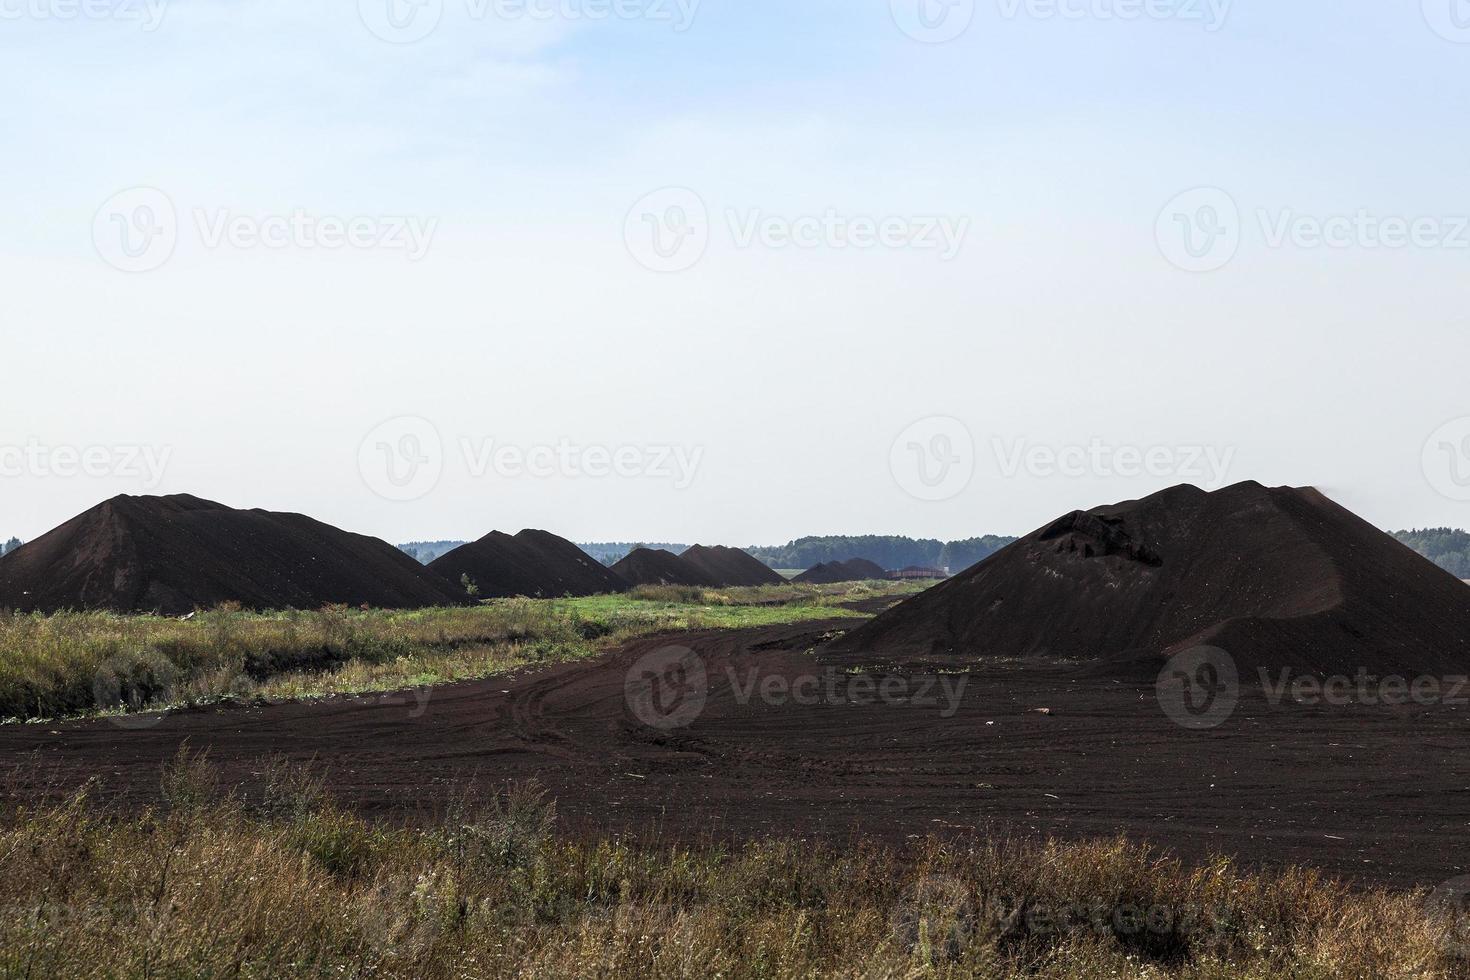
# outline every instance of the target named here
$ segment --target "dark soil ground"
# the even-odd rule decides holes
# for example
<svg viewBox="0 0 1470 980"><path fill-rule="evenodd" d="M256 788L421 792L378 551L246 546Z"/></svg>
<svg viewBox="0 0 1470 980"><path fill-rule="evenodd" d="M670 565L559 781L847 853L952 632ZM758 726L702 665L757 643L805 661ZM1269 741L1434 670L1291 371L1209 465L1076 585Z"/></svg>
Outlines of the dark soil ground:
<svg viewBox="0 0 1470 980"><path fill-rule="evenodd" d="M1243 669L1284 668L1321 674L1440 674L1470 670L1470 595L1452 575L1313 489L1273 488L1246 482L1211 493L1184 485L1138 500L1068 514L940 585L885 613L835 645L857 661L966 667L990 658L1049 657L1089 663L1099 675L1152 679L1170 656L1205 645L1222 649Z"/></svg>
<svg viewBox="0 0 1470 980"><path fill-rule="evenodd" d="M741 587L785 584L785 579L758 559L739 549L727 547L695 545L678 557L682 562L694 567L721 587Z"/></svg>
<svg viewBox="0 0 1470 980"><path fill-rule="evenodd" d="M721 583L694 565L686 562L671 552L660 549L638 548L611 567L612 572L631 586L650 585L673 585L703 587L721 587Z"/></svg>
<svg viewBox="0 0 1470 980"><path fill-rule="evenodd" d="M1182 730L1161 712L1152 685L1081 676L1045 662L991 663L943 680L966 685L956 701L910 677L904 693L880 701L845 674L827 675L811 650L843 621L643 639L605 658L428 691L74 723L0 727L0 785L12 798L31 799L67 791L97 776L101 794L129 808L158 799L160 769L184 743L208 752L228 785L257 793L270 756L318 764L335 794L363 813L408 819L441 812L452 788L471 780L489 788L535 777L552 792L568 829L657 835L663 839L878 836L901 844L926 836L1002 831L1080 839L1122 833L1199 861L1218 851L1260 868L1301 862L1365 882L1432 885L1467 872L1470 856L1462 846L1470 829L1470 744L1465 707L1274 705L1249 686L1230 720L1210 732ZM641 722L627 688L673 645L695 651L708 676L707 701L688 726L664 731ZM816 703L798 704L760 695L760 686L815 677ZM661 703L678 713L692 703L674 697Z"/></svg>
<svg viewBox="0 0 1470 980"><path fill-rule="evenodd" d="M793 581L805 584L833 584L845 582L885 579L887 573L881 566L861 558L819 564L797 576Z"/></svg>
<svg viewBox="0 0 1470 980"><path fill-rule="evenodd" d="M466 602L463 590L449 585L395 547L375 538L347 532L299 514L236 509L188 495L162 496L123 496L110 499L0 559L0 608L24 611L101 610L178 615L232 601L252 609L317 609L327 604L366 605L384 608L417 608Z"/></svg>
<svg viewBox="0 0 1470 980"><path fill-rule="evenodd" d="M462 577L467 574L477 587L480 598L590 596L624 591L628 586L608 569L571 542L545 531L525 530L513 536L497 531L448 553L429 564L428 569L460 588Z"/></svg>

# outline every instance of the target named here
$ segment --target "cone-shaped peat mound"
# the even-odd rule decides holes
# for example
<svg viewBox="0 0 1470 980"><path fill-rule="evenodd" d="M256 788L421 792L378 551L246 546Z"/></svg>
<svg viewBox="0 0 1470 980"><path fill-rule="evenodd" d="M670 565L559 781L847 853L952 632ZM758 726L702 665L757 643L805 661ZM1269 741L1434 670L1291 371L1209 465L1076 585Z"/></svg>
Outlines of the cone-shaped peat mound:
<svg viewBox="0 0 1470 980"><path fill-rule="evenodd" d="M638 548L612 567L612 572L631 586L648 585L677 585L703 587L719 587L720 583L704 573L701 569L666 550Z"/></svg>
<svg viewBox="0 0 1470 980"><path fill-rule="evenodd" d="M624 591L628 586L619 577L571 542L545 531L524 530L514 536L497 532L443 555L428 566L430 570L462 589L462 577L467 575L478 589L477 595L484 598L526 596L548 598L597 595Z"/></svg>
<svg viewBox="0 0 1470 980"><path fill-rule="evenodd" d="M0 608L21 611L103 610L177 615L234 601L249 609L315 609L330 604L366 605L383 608L418 608L463 602L463 590L452 588L401 551L376 538L346 532L298 514L236 509L188 495L160 497L122 495L98 505L0 560Z"/></svg>
<svg viewBox="0 0 1470 980"><path fill-rule="evenodd" d="M1225 650L1244 671L1288 669L1317 674L1377 675L1458 674L1470 673L1470 591L1449 574L1313 489L1272 488L1246 482L1210 494L1191 486L1175 487L1147 498L1066 515L942 584L898 605L827 647L829 657L961 665L989 658L1059 658L1101 673L1147 676L1172 655L1204 644Z"/></svg>
<svg viewBox="0 0 1470 980"><path fill-rule="evenodd" d="M793 579L794 582L805 584L836 584L849 582L885 579L888 573L880 566L865 559L855 558L844 561L837 561L819 564L809 569Z"/></svg>
<svg viewBox="0 0 1470 980"><path fill-rule="evenodd" d="M686 564L691 565L722 587L777 585L786 583L784 578L759 560L742 550L730 547L694 545L678 557Z"/></svg>

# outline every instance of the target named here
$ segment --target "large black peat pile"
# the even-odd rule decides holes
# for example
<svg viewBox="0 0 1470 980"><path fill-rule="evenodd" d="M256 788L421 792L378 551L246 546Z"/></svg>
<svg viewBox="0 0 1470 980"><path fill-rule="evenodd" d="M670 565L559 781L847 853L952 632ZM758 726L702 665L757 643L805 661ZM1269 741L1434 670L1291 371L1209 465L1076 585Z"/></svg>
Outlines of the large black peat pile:
<svg viewBox="0 0 1470 980"><path fill-rule="evenodd" d="M366 605L383 608L419 608L463 602L463 590L452 588L402 552L377 538L349 533L301 515L231 508L190 495L168 496L120 496L100 504L0 560L0 607L20 611L104 610L175 615L234 601L249 609L315 609L330 604Z"/></svg>
<svg viewBox="0 0 1470 980"><path fill-rule="evenodd" d="M960 665L989 658L1046 657L1076 661L1106 673L1145 675L1174 654L1203 644L1224 649L1244 671L1285 668L1320 674L1458 674L1470 671L1470 590L1446 572L1313 489L1274 488L1248 482L1211 493L1184 485L1143 499L1067 515L1011 545L968 571L889 610L827 648L832 655Z"/></svg>
<svg viewBox="0 0 1470 980"><path fill-rule="evenodd" d="M835 561L816 565L794 578L794 582L805 584L836 584L848 582L885 579L888 573L878 564L859 558L844 561Z"/></svg>
<svg viewBox="0 0 1470 980"><path fill-rule="evenodd" d="M633 551L612 567L612 572L631 586L650 585L674 585L704 587L717 587L721 584L695 566L684 561L678 556L667 550L640 548Z"/></svg>
<svg viewBox="0 0 1470 980"><path fill-rule="evenodd" d="M784 578L759 560L742 550L728 547L695 545L679 556L681 561L692 566L722 587L756 586L786 584Z"/></svg>
<svg viewBox="0 0 1470 980"><path fill-rule="evenodd" d="M462 577L467 575L483 598L520 596L552 598L566 596L587 596L625 591L628 586L616 575L571 542L545 531L525 530L514 536L497 531L442 556L427 566L431 571L463 590Z"/></svg>

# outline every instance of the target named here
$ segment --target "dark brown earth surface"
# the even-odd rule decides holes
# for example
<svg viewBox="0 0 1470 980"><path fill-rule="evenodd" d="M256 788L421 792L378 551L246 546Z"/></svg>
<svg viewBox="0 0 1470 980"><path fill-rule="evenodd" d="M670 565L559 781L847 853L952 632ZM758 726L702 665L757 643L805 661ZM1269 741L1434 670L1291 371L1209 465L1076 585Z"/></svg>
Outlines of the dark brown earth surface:
<svg viewBox="0 0 1470 980"><path fill-rule="evenodd" d="M0 608L24 611L103 610L178 615L232 601L252 609L317 609L327 604L368 605L384 608L417 608L466 602L464 591L445 582L398 549L376 538L350 533L299 514L237 509L189 495L123 496L102 503L0 559Z"/></svg>
<svg viewBox="0 0 1470 980"><path fill-rule="evenodd" d="M628 586L607 568L569 541L545 531L524 530L513 536L496 531L443 555L427 566L433 572L460 588L463 576L468 575L478 589L477 595L482 598L590 596L624 591Z"/></svg>
<svg viewBox="0 0 1470 980"><path fill-rule="evenodd" d="M682 562L694 567L721 587L737 587L785 584L785 579L758 559L739 549L721 546L694 545L678 557Z"/></svg>
<svg viewBox="0 0 1470 980"><path fill-rule="evenodd" d="M488 789L534 776L555 796L565 828L690 840L763 836L845 838L859 832L902 844L925 836L995 832L1080 839L1122 833L1199 861L1218 851L1260 868L1300 862L1363 882L1431 885L1467 872L1470 862L1470 731L1465 706L1273 705L1249 682L1233 715L1212 731L1185 731L1161 712L1152 685L1080 676L1044 662L976 664L970 674L911 678L879 699L869 690L883 678L826 673L810 652L825 635L852 622L822 623L644 639L602 659L432 690L294 704L222 708L94 722L15 725L0 728L0 785L11 798L32 799L68 791L97 776L102 796L129 808L158 799L160 767L184 744L209 752L226 785L258 793L267 760L276 755L321 766L337 796L364 813L408 820L440 811L455 787L472 781ZM694 684L659 696L660 724L688 712L688 727L650 728L641 677L666 671L671 655L687 668L696 663L678 649L693 650L709 681L702 711ZM803 683L803 704L778 695L775 678Z"/></svg>
<svg viewBox="0 0 1470 980"><path fill-rule="evenodd" d="M650 585L674 585L700 587L719 587L721 583L694 565L683 561L681 557L662 549L638 548L611 567L611 571L631 586Z"/></svg>
<svg viewBox="0 0 1470 980"><path fill-rule="evenodd" d="M820 564L809 569L794 578L794 582L806 584L833 584L845 582L884 579L887 573L880 565L860 558L838 561Z"/></svg>
<svg viewBox="0 0 1470 980"><path fill-rule="evenodd" d="M994 658L1059 658L1089 664L1101 676L1153 678L1167 658L1203 645L1225 650L1241 668L1283 668L1322 674L1464 673L1470 670L1470 593L1449 573L1313 489L1269 488L1250 481L1210 493L1186 484L1139 500L1070 513L849 634L831 649L853 661L964 666Z"/></svg>

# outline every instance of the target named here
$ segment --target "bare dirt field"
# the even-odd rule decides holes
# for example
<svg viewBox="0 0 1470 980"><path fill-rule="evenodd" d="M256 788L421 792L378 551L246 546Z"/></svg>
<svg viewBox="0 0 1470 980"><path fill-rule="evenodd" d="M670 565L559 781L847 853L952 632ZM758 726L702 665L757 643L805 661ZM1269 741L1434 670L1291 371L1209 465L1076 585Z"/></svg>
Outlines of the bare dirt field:
<svg viewBox="0 0 1470 980"><path fill-rule="evenodd" d="M0 727L0 785L13 798L40 798L99 779L99 795L130 808L158 798L160 768L185 743L208 752L228 785L253 793L271 756L316 761L341 800L366 814L408 819L440 811L453 787L472 781L489 787L534 777L553 793L564 821L573 827L681 839L871 835L899 842L926 836L1000 831L1079 838L1125 833L1195 859L1225 852L1259 868L1301 862L1365 882L1432 885L1467 872L1460 844L1470 823L1470 767L1462 706L1276 706L1248 689L1233 716L1216 730L1193 733L1176 726L1160 710L1151 685L1070 676L1059 669L1000 665L943 678L913 679L898 697L877 699L849 673L831 674L810 653L837 622L645 638L599 660L408 694L214 709L108 720ZM689 726L667 732L635 718L625 689L631 667L671 643L696 650L708 674L708 700ZM802 704L779 692L801 679Z"/></svg>

